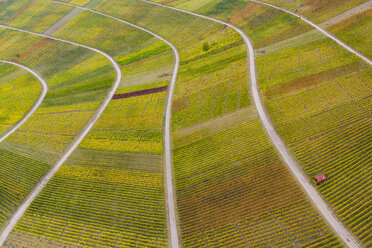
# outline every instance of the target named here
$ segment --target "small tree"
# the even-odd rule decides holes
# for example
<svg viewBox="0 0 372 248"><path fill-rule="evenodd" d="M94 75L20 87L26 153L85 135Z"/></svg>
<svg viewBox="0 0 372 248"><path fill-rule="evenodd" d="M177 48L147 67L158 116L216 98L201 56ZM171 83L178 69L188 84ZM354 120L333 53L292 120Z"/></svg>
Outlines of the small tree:
<svg viewBox="0 0 372 248"><path fill-rule="evenodd" d="M203 45L202 49L204 50L202 51L208 51L210 47L209 46L208 42L205 42Z"/></svg>

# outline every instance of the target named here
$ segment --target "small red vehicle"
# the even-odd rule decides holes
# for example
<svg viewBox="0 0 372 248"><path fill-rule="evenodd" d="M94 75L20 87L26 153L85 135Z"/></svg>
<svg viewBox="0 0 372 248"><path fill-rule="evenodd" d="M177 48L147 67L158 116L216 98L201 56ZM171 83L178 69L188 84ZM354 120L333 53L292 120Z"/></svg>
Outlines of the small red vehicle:
<svg viewBox="0 0 372 248"><path fill-rule="evenodd" d="M324 182L328 179L326 175L322 174L320 174L318 175L313 177L317 185L319 185Z"/></svg>
<svg viewBox="0 0 372 248"><path fill-rule="evenodd" d="M164 77L169 76L169 73L164 73L159 76L160 77Z"/></svg>

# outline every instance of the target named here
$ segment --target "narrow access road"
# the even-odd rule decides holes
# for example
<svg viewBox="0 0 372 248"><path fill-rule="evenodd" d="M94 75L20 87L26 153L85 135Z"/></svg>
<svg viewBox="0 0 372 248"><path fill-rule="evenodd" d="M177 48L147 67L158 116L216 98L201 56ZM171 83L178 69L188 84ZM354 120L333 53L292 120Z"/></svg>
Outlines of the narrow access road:
<svg viewBox="0 0 372 248"><path fill-rule="evenodd" d="M4 140L10 135L16 131L20 126L24 124L27 120L37 109L43 101L48 90L48 87L46 81L39 75L36 72L29 68L25 66L11 61L1 60L0 61L0 62L14 65L23 69L27 71L37 78L37 79L40 83L42 87L40 94L32 107L17 123L0 138L0 143Z"/></svg>
<svg viewBox="0 0 372 248"><path fill-rule="evenodd" d="M165 146L165 159L166 173L165 173L167 205L168 215L168 230L170 234L168 243L174 248L179 248L179 239L175 206L175 195L173 179L172 161L171 152L171 141L170 132L171 126L172 102L174 91L175 84L177 77L180 62L179 55L177 48L170 42L164 38L144 28L134 24L113 16L94 10L85 7L81 7L76 5L62 2L54 0L50 0L57 3L63 4L88 11L107 17L136 28L148 33L162 41L166 43L170 46L175 56L174 67L172 78L168 89L166 109L165 124L165 132L164 136Z"/></svg>
<svg viewBox="0 0 372 248"><path fill-rule="evenodd" d="M307 178L288 151L286 146L281 139L280 136L274 128L268 115L265 110L264 104L261 98L256 73L254 51L253 47L247 35L240 29L230 24L217 19L177 8L145 0L141 0L141 1L161 6L186 13L217 22L232 28L241 35L245 43L247 50L249 71L251 84L249 85L252 93L252 98L262 124L272 143L279 153L287 165L316 207L337 234L348 247L355 248L360 247L340 221L336 218L318 192L307 179Z"/></svg>
<svg viewBox="0 0 372 248"><path fill-rule="evenodd" d="M93 126L99 118L107 106L114 94L116 90L119 85L122 75L121 69L114 59L107 54L97 49L81 44L70 41L65 40L42 34L21 29L17 28L0 25L0 27L40 36L85 48L100 54L104 56L109 60L116 72L116 76L113 85L99 107L95 112L88 122L76 136L75 138L68 148L57 162L51 169L42 179L19 207L14 214L6 224L0 232L0 247L4 243L7 237L18 221L30 205L38 195L48 182L55 174L59 170L62 165L77 147Z"/></svg>
<svg viewBox="0 0 372 248"><path fill-rule="evenodd" d="M367 57L354 49L342 41L338 39L338 38L310 20L303 16L285 9L271 4L256 0L252 0L250 1L266 5L285 12L302 19L303 20L333 40L341 46L357 56L362 59L370 65L372 65L372 61Z"/></svg>

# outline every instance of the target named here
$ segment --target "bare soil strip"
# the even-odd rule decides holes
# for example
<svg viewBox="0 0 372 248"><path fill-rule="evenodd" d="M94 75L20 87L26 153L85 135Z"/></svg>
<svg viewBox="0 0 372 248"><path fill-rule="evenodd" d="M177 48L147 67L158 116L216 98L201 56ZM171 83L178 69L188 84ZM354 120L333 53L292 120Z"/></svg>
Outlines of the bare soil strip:
<svg viewBox="0 0 372 248"><path fill-rule="evenodd" d="M372 0L370 0L361 4L342 13L328 20L323 22L324 23L318 24L322 27L324 27L328 25L332 25L342 21L352 16L360 13L372 8Z"/></svg>
<svg viewBox="0 0 372 248"><path fill-rule="evenodd" d="M16 62L21 60L31 54L35 52L44 46L46 46L51 40L52 39L44 38L38 42L33 46L28 49L24 52L20 54L20 56L15 58L13 61Z"/></svg>
<svg viewBox="0 0 372 248"><path fill-rule="evenodd" d="M112 99L114 100L119 99L129 98L134 97L146 95L156 93L167 91L168 87L169 86L163 86L165 87L161 87L149 89L137 91L132 92L128 93L119 94L115 94Z"/></svg>

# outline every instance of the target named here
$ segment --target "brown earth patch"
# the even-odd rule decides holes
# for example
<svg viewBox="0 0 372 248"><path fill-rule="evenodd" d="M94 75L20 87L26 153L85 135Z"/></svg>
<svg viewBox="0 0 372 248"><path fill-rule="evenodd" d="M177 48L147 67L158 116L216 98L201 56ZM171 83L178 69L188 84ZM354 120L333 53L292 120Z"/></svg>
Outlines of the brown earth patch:
<svg viewBox="0 0 372 248"><path fill-rule="evenodd" d="M354 63L346 66L340 67L314 74L303 78L297 79L287 83L270 87L268 87L264 93L264 96L269 99L273 98L274 96L279 95L285 94L290 92L296 90L320 83L338 76L340 76L341 71L343 75L351 72L357 70L359 63Z"/></svg>
<svg viewBox="0 0 372 248"><path fill-rule="evenodd" d="M44 38L38 42L27 50L14 59L13 61L16 62L23 59L24 58L36 51L48 44L48 43L52 41L52 39L48 38Z"/></svg>
<svg viewBox="0 0 372 248"><path fill-rule="evenodd" d="M187 102L187 98L184 96L179 98L178 98L173 101L172 106L172 112L175 113L183 110L187 108L188 106Z"/></svg>
<svg viewBox="0 0 372 248"><path fill-rule="evenodd" d="M263 5L255 3L249 3L248 5L231 16L230 22L234 25L236 25L243 21L246 18L257 12L257 11L263 7Z"/></svg>

